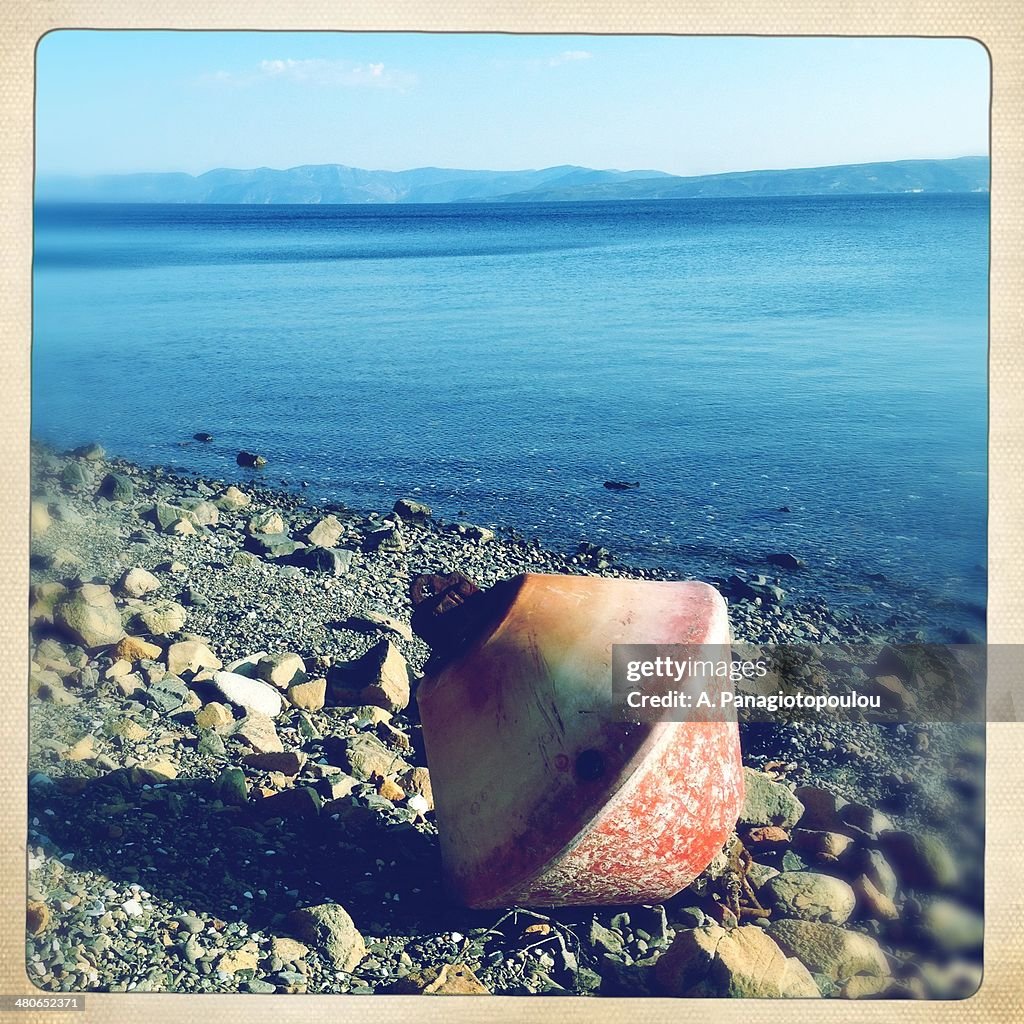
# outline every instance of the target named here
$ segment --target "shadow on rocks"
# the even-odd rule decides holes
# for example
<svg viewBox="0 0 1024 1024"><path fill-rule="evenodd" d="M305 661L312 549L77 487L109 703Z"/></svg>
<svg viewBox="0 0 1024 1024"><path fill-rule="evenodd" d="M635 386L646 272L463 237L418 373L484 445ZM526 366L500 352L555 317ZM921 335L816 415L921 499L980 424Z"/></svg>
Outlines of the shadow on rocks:
<svg viewBox="0 0 1024 1024"><path fill-rule="evenodd" d="M407 823L389 824L369 808L354 803L335 821L333 814L299 819L260 818L254 806L227 807L217 799L213 782L186 778L152 785L141 780L138 771L120 769L89 780L65 780L30 787L30 818L59 856L70 859L77 871L92 871L114 882L137 883L155 897L173 904L168 916L186 911L247 923L253 928L274 927L294 908L334 901L344 906L364 933L416 936L467 923L467 914L447 901L442 888L436 835Z"/></svg>

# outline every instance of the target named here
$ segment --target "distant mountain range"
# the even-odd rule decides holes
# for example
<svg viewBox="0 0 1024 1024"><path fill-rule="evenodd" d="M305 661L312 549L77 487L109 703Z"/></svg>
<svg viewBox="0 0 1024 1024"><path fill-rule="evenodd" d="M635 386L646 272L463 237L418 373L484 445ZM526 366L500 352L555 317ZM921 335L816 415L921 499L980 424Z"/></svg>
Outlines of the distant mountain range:
<svg viewBox="0 0 1024 1024"><path fill-rule="evenodd" d="M284 204L372 204L482 202L547 202L891 193L960 193L989 191L989 157L972 156L941 160L913 160L800 169L751 171L684 177L653 170L602 170L566 165L538 170L500 171L423 168L401 171L374 171L334 164L304 166L281 170L262 168L248 170L216 169L197 176L181 173L148 173L91 177L41 176L36 181L37 202Z"/></svg>

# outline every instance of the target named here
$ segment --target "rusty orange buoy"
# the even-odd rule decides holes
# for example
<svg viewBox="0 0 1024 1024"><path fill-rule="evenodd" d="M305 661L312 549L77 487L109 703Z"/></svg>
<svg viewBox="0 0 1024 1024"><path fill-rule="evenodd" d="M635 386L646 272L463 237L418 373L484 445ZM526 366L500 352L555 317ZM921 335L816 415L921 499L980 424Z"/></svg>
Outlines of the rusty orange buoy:
<svg viewBox="0 0 1024 1024"><path fill-rule="evenodd" d="M662 902L685 887L709 864L735 825L744 793L737 724L729 721L625 721L610 689L613 644L729 644L726 604L715 589L703 583L524 574L484 591L452 585L453 577L430 577L448 586L432 607L452 610L454 642L422 682L417 697L433 791L446 882L455 898L473 908ZM434 639L442 631L434 619Z"/></svg>

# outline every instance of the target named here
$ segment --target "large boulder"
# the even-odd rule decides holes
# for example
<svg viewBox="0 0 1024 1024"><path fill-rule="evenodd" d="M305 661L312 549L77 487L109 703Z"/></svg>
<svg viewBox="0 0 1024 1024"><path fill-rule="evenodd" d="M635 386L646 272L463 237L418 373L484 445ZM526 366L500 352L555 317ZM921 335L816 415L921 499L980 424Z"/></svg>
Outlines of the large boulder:
<svg viewBox="0 0 1024 1024"><path fill-rule="evenodd" d="M767 928L768 933L786 953L796 957L815 973L825 975L833 981L841 983L857 975L863 974L885 978L891 972L883 950L874 939L861 933L847 930L832 924L790 919L771 921Z"/></svg>
<svg viewBox="0 0 1024 1024"><path fill-rule="evenodd" d="M322 548L333 548L337 546L344 532L344 527L333 514L321 518L311 525L305 532L305 538L311 546Z"/></svg>
<svg viewBox="0 0 1024 1024"><path fill-rule="evenodd" d="M114 472L110 472L101 480L98 491L99 496L115 502L130 502L134 500L135 494L134 484L130 478L124 474Z"/></svg>
<svg viewBox="0 0 1024 1024"><path fill-rule="evenodd" d="M246 532L249 536L268 535L278 535L286 533L287 527L283 517L277 510L268 510L252 517L247 524Z"/></svg>
<svg viewBox="0 0 1024 1024"><path fill-rule="evenodd" d="M315 947L340 971L352 971L366 955L366 945L350 916L339 904L323 904L294 911L288 916L287 923L301 940Z"/></svg>
<svg viewBox="0 0 1024 1024"><path fill-rule="evenodd" d="M295 564L312 571L326 573L336 577L346 574L352 566L354 554L351 550L345 549L310 546L310 547L296 551L291 560Z"/></svg>
<svg viewBox="0 0 1024 1024"><path fill-rule="evenodd" d="M952 855L939 837L930 833L910 833L902 831L888 831L880 834L880 845L904 885L911 888L935 891L954 888L959 881L960 871Z"/></svg>
<svg viewBox="0 0 1024 1024"><path fill-rule="evenodd" d="M54 608L54 623L73 639L86 648L91 648L116 644L125 634L121 617L113 596L108 587L87 584L58 601Z"/></svg>
<svg viewBox="0 0 1024 1024"><path fill-rule="evenodd" d="M848 920L854 909L856 901L855 893L850 885L841 879L826 874L810 871L784 871L770 879L762 889L760 895L766 898L778 917L842 924Z"/></svg>
<svg viewBox="0 0 1024 1024"><path fill-rule="evenodd" d="M338 704L370 704L379 706L390 712L400 711L409 704L411 689L410 675L406 659L389 638L383 638L362 656L350 663L333 667L328 677L331 702Z"/></svg>
<svg viewBox="0 0 1024 1024"><path fill-rule="evenodd" d="M247 507L251 502L250 496L235 486L229 486L214 499L214 503L221 511L235 512Z"/></svg>
<svg viewBox="0 0 1024 1024"><path fill-rule="evenodd" d="M136 613L136 619L151 636L165 636L181 630L185 623L187 615L186 609L179 603L169 600L159 600L150 605L140 608Z"/></svg>
<svg viewBox="0 0 1024 1024"><path fill-rule="evenodd" d="M772 825L787 827L794 826L804 813L804 806L791 790L784 785L774 781L766 774L749 768L743 768L745 796L739 818L740 822L751 826Z"/></svg>
<svg viewBox="0 0 1024 1024"><path fill-rule="evenodd" d="M394 505L393 510L397 515L406 520L423 522L433 514L431 508L423 503L407 498L397 499Z"/></svg>
<svg viewBox="0 0 1024 1024"><path fill-rule="evenodd" d="M159 589L161 585L160 581L153 573L139 567L134 567L125 571L118 583L119 590L128 597L135 598L140 598Z"/></svg>
<svg viewBox="0 0 1024 1024"><path fill-rule="evenodd" d="M694 997L720 996L746 998L814 998L821 995L806 967L797 960L788 958L776 942L761 928L750 925L727 930L714 923L701 927L678 932L670 947L656 963L655 976L659 988L667 995Z"/></svg>

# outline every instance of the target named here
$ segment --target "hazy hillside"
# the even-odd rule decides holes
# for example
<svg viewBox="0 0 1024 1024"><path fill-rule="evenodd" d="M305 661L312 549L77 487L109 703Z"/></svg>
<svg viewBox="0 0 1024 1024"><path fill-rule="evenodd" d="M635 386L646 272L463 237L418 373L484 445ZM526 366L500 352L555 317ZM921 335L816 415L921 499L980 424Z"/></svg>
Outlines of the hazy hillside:
<svg viewBox="0 0 1024 1024"><path fill-rule="evenodd" d="M914 160L801 169L738 172L692 177L667 177L658 179L578 185L568 188L548 184L514 194L496 197L497 201L556 201L712 198L778 195L857 194L922 192L939 193L987 192L989 188L989 157L964 157L947 160Z"/></svg>
<svg viewBox="0 0 1024 1024"><path fill-rule="evenodd" d="M378 171L331 164L277 170L265 167L251 170L217 169L195 176L180 173L111 175L90 178L42 177L37 181L37 199L44 201L288 204L434 203L483 200L542 187L560 188L624 182L638 178L664 177L663 172L598 170L567 165L537 170L501 171L424 168L401 171Z"/></svg>
<svg viewBox="0 0 1024 1024"><path fill-rule="evenodd" d="M150 173L79 178L41 176L37 181L37 201L152 203L293 204L336 204L564 201L711 198L752 196L928 192L941 193L989 191L989 158L967 157L945 160L914 160L800 169L749 171L681 178L652 170L600 170L570 165L523 171L465 170L427 167L401 171L374 171L334 164L295 167L288 169L216 169L197 176L180 173Z"/></svg>

